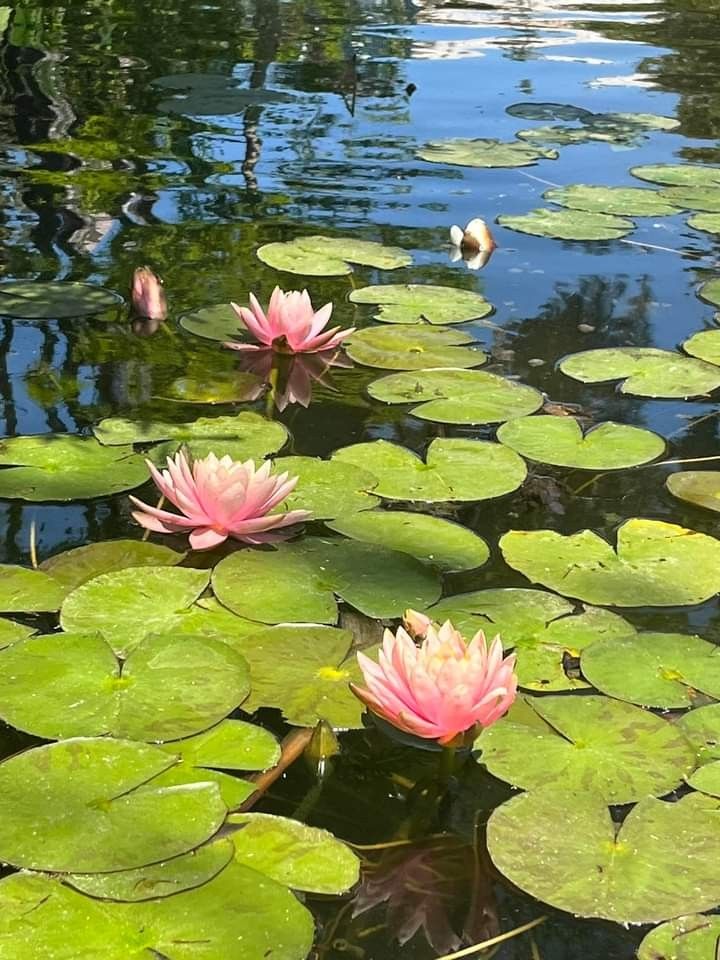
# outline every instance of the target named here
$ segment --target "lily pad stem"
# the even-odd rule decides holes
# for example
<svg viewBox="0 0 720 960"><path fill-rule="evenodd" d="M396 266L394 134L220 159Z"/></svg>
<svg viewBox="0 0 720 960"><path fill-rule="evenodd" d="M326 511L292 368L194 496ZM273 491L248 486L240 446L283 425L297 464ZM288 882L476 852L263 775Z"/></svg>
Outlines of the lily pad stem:
<svg viewBox="0 0 720 960"><path fill-rule="evenodd" d="M541 916L536 919L502 934L456 952L439 957L438 960L460 960L475 953L480 952L507 940L513 938L534 928L546 921L547 916Z"/></svg>

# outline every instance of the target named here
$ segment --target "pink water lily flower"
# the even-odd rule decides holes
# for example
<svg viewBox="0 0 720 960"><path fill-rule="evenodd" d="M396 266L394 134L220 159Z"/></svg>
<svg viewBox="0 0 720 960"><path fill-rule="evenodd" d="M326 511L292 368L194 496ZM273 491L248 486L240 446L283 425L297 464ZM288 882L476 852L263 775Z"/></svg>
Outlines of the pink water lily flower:
<svg viewBox="0 0 720 960"><path fill-rule="evenodd" d="M278 533L281 529L308 519L312 515L306 510L293 510L283 513L270 514L295 488L298 478L289 478L288 474L272 475L269 460L256 469L252 459L242 464L227 456L218 459L213 453L190 464L182 451L167 459L167 470L159 471L150 461L146 461L154 482L164 497L182 512L177 514L146 504L131 495L130 500L140 509L132 514L134 519L146 529L162 533L189 532L190 547L199 550L210 549L225 541L228 537L254 544L286 538L288 532Z"/></svg>
<svg viewBox="0 0 720 960"><path fill-rule="evenodd" d="M368 689L353 687L355 694L375 713L402 731L446 745L463 733L493 724L507 711L515 699L517 687L514 654L504 658L500 637L496 637L489 646L481 630L467 643L448 620L439 629L430 624L419 648L403 627L398 628L396 634L386 629L378 663L360 652L357 656Z"/></svg>
<svg viewBox="0 0 720 960"><path fill-rule="evenodd" d="M226 342L223 346L240 351L251 351L271 347L278 352L291 353L312 353L334 349L340 346L341 342L354 332L354 328L341 330L339 326L326 330L333 308L331 302L315 312L307 290L284 292L276 287L271 296L266 314L256 298L251 292L250 297L251 308L241 307L232 302L233 309L251 334L258 342L254 344L239 342Z"/></svg>

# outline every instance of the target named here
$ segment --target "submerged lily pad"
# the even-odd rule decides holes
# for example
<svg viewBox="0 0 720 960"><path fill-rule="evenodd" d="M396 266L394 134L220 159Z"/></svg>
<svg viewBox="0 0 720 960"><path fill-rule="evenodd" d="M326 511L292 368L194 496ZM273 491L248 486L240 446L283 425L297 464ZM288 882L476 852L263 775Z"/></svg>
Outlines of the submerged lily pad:
<svg viewBox="0 0 720 960"><path fill-rule="evenodd" d="M172 92L169 97L159 103L157 108L159 112L189 116L221 116L241 113L248 107L277 102L285 102L293 99L292 95L285 91L259 88L253 86L243 87L239 77L230 75L207 73L189 73L162 76L153 80L153 85Z"/></svg>
<svg viewBox="0 0 720 960"><path fill-rule="evenodd" d="M595 695L520 698L504 718L482 732L476 743L476 749L481 751L479 759L493 775L523 789L533 790L548 785L562 784L564 788L585 790L600 794L608 804L628 803L650 795L660 796L677 787L694 766L695 753L687 738L666 720L625 702Z"/></svg>
<svg viewBox="0 0 720 960"><path fill-rule="evenodd" d="M456 288L425 284L421 285L386 284L365 287L352 291L349 297L350 301L357 304L379 304L379 310L373 315L374 319L387 323L400 324L429 324L436 325L465 323L474 320L480 320L493 312L493 307L481 294Z"/></svg>
<svg viewBox="0 0 720 960"><path fill-rule="evenodd" d="M235 403L255 400L265 391L264 381L253 373L233 370L223 374L214 374L210 381L192 377L177 378L162 390L161 398L184 403L202 403L211 405Z"/></svg>
<svg viewBox="0 0 720 960"><path fill-rule="evenodd" d="M371 383L367 390L372 398L390 404L415 404L410 412L419 419L458 424L479 424L500 422L534 413L543 405L542 395L533 388L484 371L440 368L413 372L404 372L383 377Z"/></svg>
<svg viewBox="0 0 720 960"><path fill-rule="evenodd" d="M537 236L566 240L582 241L618 239L630 234L636 225L630 220L605 214L572 209L557 210L542 208L538 208L524 215L502 215L497 218L498 223L510 229Z"/></svg>
<svg viewBox="0 0 720 960"><path fill-rule="evenodd" d="M670 493L682 500L720 513L720 471L692 471L688 470L672 474L666 478L666 486Z"/></svg>
<svg viewBox="0 0 720 960"><path fill-rule="evenodd" d="M583 211L629 217L640 216L662 216L678 214L677 206L673 204L659 192L645 188L612 187L575 184L570 186L550 189L543 194L543 199L570 208Z"/></svg>
<svg viewBox="0 0 720 960"><path fill-rule="evenodd" d="M720 278L716 278L708 281L701 286L698 291L698 296L702 299L716 306L720 307Z"/></svg>
<svg viewBox="0 0 720 960"><path fill-rule="evenodd" d="M68 591L75 588L101 574L115 572L131 567L160 566L174 566L182 561L186 555L170 548L145 541L122 539L93 543L57 554L40 563L40 569L48 574L65 586Z"/></svg>
<svg viewBox="0 0 720 960"><path fill-rule="evenodd" d="M346 351L349 357L356 362L367 366L395 370L423 369L428 367L449 366L464 368L482 366L487 360L487 356L482 350L467 346L474 342L472 336L440 327L372 327L356 331L350 339Z"/></svg>
<svg viewBox="0 0 720 960"><path fill-rule="evenodd" d="M0 284L0 315L21 319L56 319L77 317L95 314L118 307L123 303L123 298L115 292L93 285L77 282L67 282L11 281Z"/></svg>
<svg viewBox="0 0 720 960"><path fill-rule="evenodd" d="M720 939L720 916L694 914L672 920L650 931L641 942L637 952L638 960L716 960L718 943Z"/></svg>
<svg viewBox="0 0 720 960"><path fill-rule="evenodd" d="M644 165L631 168L630 173L639 179L663 185L695 188L720 187L720 167L688 164L661 164L657 165Z"/></svg>
<svg viewBox="0 0 720 960"><path fill-rule="evenodd" d="M489 558L489 550L484 540L476 534L460 524L425 514L402 511L374 510L344 517L328 524L331 529L348 537L406 552L424 562L435 566L443 572L448 572L475 569L485 564Z"/></svg>
<svg viewBox="0 0 720 960"><path fill-rule="evenodd" d="M288 472L290 476L299 478L296 488L283 503L283 509L291 510L302 509L311 511L314 520L329 519L371 509L379 503L379 498L373 495L378 479L362 465L355 465L309 457L284 457L273 461L277 472Z"/></svg>
<svg viewBox="0 0 720 960"><path fill-rule="evenodd" d="M608 919L620 923L648 923L715 906L720 900L720 882L715 861L720 854L720 834L717 828L717 815L699 810L685 798L673 804L649 797L642 798L620 825L614 823L603 797L583 787L574 790L553 785L513 798L495 810L488 823L488 847L494 864L511 882L536 898L575 915Z"/></svg>
<svg viewBox="0 0 720 960"><path fill-rule="evenodd" d="M337 276L352 272L351 263L389 270L409 265L413 259L405 250L375 242L343 237L307 236L290 241L267 244L258 248L257 255L262 262L275 269L287 272L312 276Z"/></svg>
<svg viewBox="0 0 720 960"><path fill-rule="evenodd" d="M634 518L622 523L617 532L617 553L606 540L589 530L566 536L550 530L510 531L501 538L500 545L506 562L531 580L567 596L576 597L589 603L625 607L690 605L704 602L720 591L720 540L662 521Z"/></svg>
<svg viewBox="0 0 720 960"><path fill-rule="evenodd" d="M716 185L712 186L694 188L684 187L668 187L660 191L659 195L679 208L692 210L711 214L720 212L720 181Z"/></svg>
<svg viewBox="0 0 720 960"><path fill-rule="evenodd" d="M665 451L665 442L663 438L645 429L611 422L597 424L584 434L578 421L572 418L547 415L518 418L500 426L497 435L498 440L529 459L554 465L593 470L621 469L652 461Z"/></svg>
<svg viewBox="0 0 720 960"><path fill-rule="evenodd" d="M55 579L42 571L11 565L0 565L0 610L4 613L24 613L53 612L59 609L67 590Z"/></svg>
<svg viewBox="0 0 720 960"><path fill-rule="evenodd" d="M557 151L534 147L519 141L503 141L492 139L449 139L429 142L417 151L416 156L420 159L430 162L452 164L464 166L488 168L507 167L519 167L533 165L540 159L557 159L559 155Z"/></svg>
<svg viewBox="0 0 720 960"><path fill-rule="evenodd" d="M427 451L425 462L410 450L385 440L379 440L342 447L332 455L333 461L361 465L371 471L378 481L373 493L386 499L429 502L452 502L475 501L501 496L514 491L524 482L527 472L523 459L508 448L494 442L452 438L448 439L438 438L431 443Z"/></svg>
<svg viewBox="0 0 720 960"><path fill-rule="evenodd" d="M720 370L705 362L670 351L653 348L619 347L615 348L602 348L573 354L560 361L559 368L564 374L584 383L591 383L621 380L620 392L642 397L685 398L704 395L713 392L720 384Z"/></svg>
<svg viewBox="0 0 720 960"><path fill-rule="evenodd" d="M0 497L33 501L66 501L104 496L135 488L147 480L147 470L142 458L134 454L132 447L124 446L113 449L105 448L94 439L71 435L47 434L48 435L17 437L0 441Z"/></svg>

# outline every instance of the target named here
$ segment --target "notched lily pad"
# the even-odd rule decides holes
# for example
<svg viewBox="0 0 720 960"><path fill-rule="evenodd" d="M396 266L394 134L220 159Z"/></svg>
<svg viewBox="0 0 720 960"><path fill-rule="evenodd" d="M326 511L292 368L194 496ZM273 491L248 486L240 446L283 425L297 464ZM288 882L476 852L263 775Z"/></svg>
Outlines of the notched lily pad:
<svg viewBox="0 0 720 960"><path fill-rule="evenodd" d="M653 348L620 347L616 348L604 348L572 354L561 361L559 367L564 374L584 383L592 383L621 380L620 392L638 396L656 398L687 398L709 394L720 386L720 370L708 363L670 351Z"/></svg>
<svg viewBox="0 0 720 960"><path fill-rule="evenodd" d="M361 265L390 270L409 265L413 259L404 249L384 245L380 243L340 237L308 236L289 241L266 244L258 248L257 255L262 262L275 269L287 272L312 276L333 276L344 275L352 272L351 264Z"/></svg>
<svg viewBox="0 0 720 960"><path fill-rule="evenodd" d="M580 184L574 184L566 187L554 188L543 193L543 199L573 209L589 212L628 217L659 216L673 215L678 213L677 206L664 198L664 194L647 188L595 186Z"/></svg>
<svg viewBox="0 0 720 960"><path fill-rule="evenodd" d="M429 324L433 325L456 324L482 319L493 312L493 307L481 294L455 288L427 284L421 285L386 284L365 287L352 291L349 297L350 301L357 304L379 304L379 310L373 315L374 319L387 323L400 324Z"/></svg>
<svg viewBox="0 0 720 960"><path fill-rule="evenodd" d="M107 310L116 310L123 302L123 298L117 293L100 287L78 282L65 282L12 281L0 283L0 315L21 319L41 320L71 318L100 313Z"/></svg>
<svg viewBox="0 0 720 960"><path fill-rule="evenodd" d="M415 154L418 158L429 162L488 168L509 167L522 167L536 164L539 159L557 159L559 155L556 150L535 147L519 141L503 141L492 139L451 139L428 142Z"/></svg>
<svg viewBox="0 0 720 960"><path fill-rule="evenodd" d="M0 565L0 610L4 613L25 613L54 612L59 609L67 591L63 585L45 572L12 565Z"/></svg>
<svg viewBox="0 0 720 960"><path fill-rule="evenodd" d="M497 218L498 223L512 230L537 236L574 241L611 240L622 238L634 230L635 225L631 220L606 214L572 209L560 210L538 208L524 215L502 215Z"/></svg>
<svg viewBox="0 0 720 960"><path fill-rule="evenodd" d="M439 327L414 327L371 327L356 331L349 340L346 350L349 357L356 362L367 366L393 370L408 370L442 366L453 366L459 368L467 368L480 366L487 362L487 356L482 350L468 346L474 342L472 336Z"/></svg>
<svg viewBox="0 0 720 960"><path fill-rule="evenodd" d="M158 566L174 566L182 561L186 555L167 547L140 540L122 539L93 543L54 555L40 564L40 569L48 574L65 586L68 591L75 588L101 574L114 572L131 567Z"/></svg>
<svg viewBox="0 0 720 960"><path fill-rule="evenodd" d="M197 309L181 315L179 322L181 327L191 333L206 339L223 342L232 341L244 330L244 326L234 312L230 303L223 303Z"/></svg>
<svg viewBox="0 0 720 960"><path fill-rule="evenodd" d="M314 520L330 519L372 509L381 501L373 494L378 479L363 466L355 465L309 457L284 457L273 461L277 472L288 472L290 476L299 478L296 488L284 502L282 508L288 510L305 509L311 511Z"/></svg>

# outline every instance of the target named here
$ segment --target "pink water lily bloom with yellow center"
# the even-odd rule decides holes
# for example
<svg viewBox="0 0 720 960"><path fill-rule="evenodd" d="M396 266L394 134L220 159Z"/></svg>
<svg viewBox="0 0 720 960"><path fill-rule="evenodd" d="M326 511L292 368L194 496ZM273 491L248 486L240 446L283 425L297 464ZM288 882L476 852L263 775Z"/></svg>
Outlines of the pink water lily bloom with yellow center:
<svg viewBox="0 0 720 960"><path fill-rule="evenodd" d="M240 351L252 351L269 347L279 352L290 353L314 353L338 348L343 341L354 332L354 328L341 330L339 326L326 330L334 306L330 302L315 312L307 290L284 292L277 286L271 296L266 313L254 295L250 294L250 309L232 303L232 308L258 343L226 342L223 346Z"/></svg>
<svg viewBox="0 0 720 960"><path fill-rule="evenodd" d="M516 695L515 655L504 657L500 638L496 637L489 646L481 630L467 643L449 621L438 628L430 624L419 647L402 626L394 634L386 629L378 663L361 653L357 655L367 689L353 686L353 690L369 709L400 730L447 745L461 734L492 725L509 709Z"/></svg>
<svg viewBox="0 0 720 960"><path fill-rule="evenodd" d="M132 515L138 523L149 530L162 533L189 532L190 547L197 550L212 549L229 537L252 544L256 544L285 538L289 533L283 529L308 519L311 515L307 510L293 510L283 513L271 513L295 488L298 478L290 478L287 473L272 475L269 460L256 469L253 460L240 463L227 456L218 459L213 453L190 464L182 451L167 459L167 470L160 471L148 460L147 464L155 484L164 497L181 511L179 515L147 504L132 496L130 500L139 509Z"/></svg>

